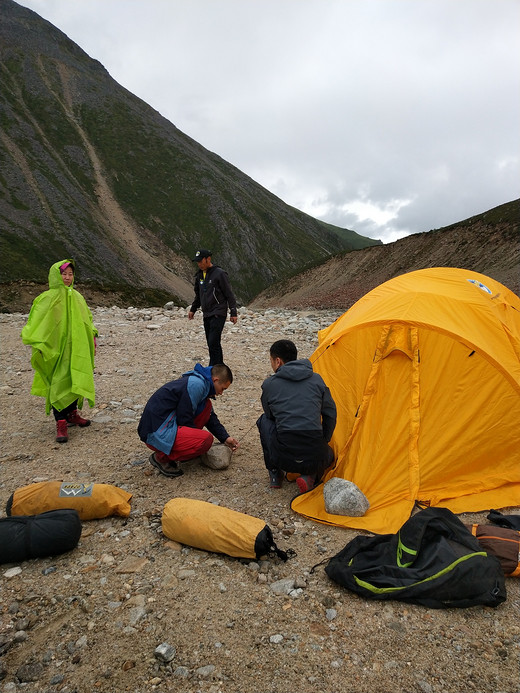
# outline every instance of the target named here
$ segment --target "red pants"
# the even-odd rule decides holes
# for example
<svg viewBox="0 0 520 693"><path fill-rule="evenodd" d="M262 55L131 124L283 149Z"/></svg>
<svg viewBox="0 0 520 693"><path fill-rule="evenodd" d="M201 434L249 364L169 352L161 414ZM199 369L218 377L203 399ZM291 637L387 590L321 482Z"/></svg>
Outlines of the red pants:
<svg viewBox="0 0 520 693"><path fill-rule="evenodd" d="M208 451L213 443L213 435L208 431L202 430L209 418L212 410L212 405L209 399L208 399L204 408L200 414L194 419L195 429L184 425L178 428L174 444L168 456L147 443L148 447L156 452L156 457L160 462L175 461L184 461L195 458Z"/></svg>

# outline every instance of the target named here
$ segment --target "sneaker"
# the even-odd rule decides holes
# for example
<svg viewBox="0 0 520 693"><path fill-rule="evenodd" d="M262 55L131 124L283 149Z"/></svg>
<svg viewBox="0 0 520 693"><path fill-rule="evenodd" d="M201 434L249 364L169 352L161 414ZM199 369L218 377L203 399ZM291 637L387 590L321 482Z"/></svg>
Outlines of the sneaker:
<svg viewBox="0 0 520 693"><path fill-rule="evenodd" d="M73 426L77 425L81 427L85 427L90 425L91 421L81 417L77 409L69 413L66 417L67 422L69 426Z"/></svg>
<svg viewBox="0 0 520 693"><path fill-rule="evenodd" d="M282 483L283 479L283 473L276 469L268 470L269 474L270 488L275 489L281 488Z"/></svg>
<svg viewBox="0 0 520 693"><path fill-rule="evenodd" d="M63 443L67 442L68 440L67 421L64 419L58 420L56 422L57 433L56 438L56 442Z"/></svg>
<svg viewBox="0 0 520 693"><path fill-rule="evenodd" d="M164 476L172 478L180 476L184 473L180 466L174 462L169 461L164 463L160 462L157 457L157 453L153 453L149 458L149 463L153 466Z"/></svg>
<svg viewBox="0 0 520 693"><path fill-rule="evenodd" d="M315 477L307 475L302 475L296 479L296 483L301 494L309 491L313 489L315 484Z"/></svg>

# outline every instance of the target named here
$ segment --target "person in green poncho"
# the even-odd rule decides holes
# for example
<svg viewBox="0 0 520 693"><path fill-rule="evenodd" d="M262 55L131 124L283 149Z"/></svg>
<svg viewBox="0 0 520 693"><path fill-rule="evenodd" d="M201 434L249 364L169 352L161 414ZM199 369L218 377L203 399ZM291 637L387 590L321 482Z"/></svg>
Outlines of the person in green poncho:
<svg viewBox="0 0 520 693"><path fill-rule="evenodd" d="M68 426L76 425L83 427L90 425L90 421L80 416L78 409L82 409L85 398L93 408L95 399L95 393L93 373L97 331L93 323L92 315L82 295L73 288L75 267L72 259L55 262L49 270L49 289L34 299L27 323L21 333L23 343L32 347L31 364L35 372L30 394L46 398L46 415L53 411L57 427L56 442L63 443L68 441Z"/></svg>

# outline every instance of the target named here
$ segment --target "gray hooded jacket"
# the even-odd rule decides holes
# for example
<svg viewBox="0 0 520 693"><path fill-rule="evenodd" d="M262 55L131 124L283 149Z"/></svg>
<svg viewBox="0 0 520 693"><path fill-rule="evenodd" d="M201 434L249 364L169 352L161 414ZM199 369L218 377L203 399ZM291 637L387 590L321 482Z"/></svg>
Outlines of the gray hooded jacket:
<svg viewBox="0 0 520 693"><path fill-rule="evenodd" d="M312 365L308 358L288 362L283 365L271 376L263 382L261 400L264 412L267 417L275 421L278 434L285 432L304 432L318 436L327 442L331 439L336 423L336 407L329 390L320 375L313 372Z"/></svg>

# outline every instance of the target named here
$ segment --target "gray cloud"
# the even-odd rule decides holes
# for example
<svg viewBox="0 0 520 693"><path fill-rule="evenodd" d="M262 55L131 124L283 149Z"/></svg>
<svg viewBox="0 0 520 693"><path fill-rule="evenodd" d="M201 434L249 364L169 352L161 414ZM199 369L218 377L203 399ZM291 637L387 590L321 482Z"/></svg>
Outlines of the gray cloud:
<svg viewBox="0 0 520 693"><path fill-rule="evenodd" d="M24 0L20 2L49 20L106 67L117 81L152 105L184 132L223 157L290 204L325 220L386 241L452 223L518 197L520 170L520 6L515 0L256 0Z"/></svg>

